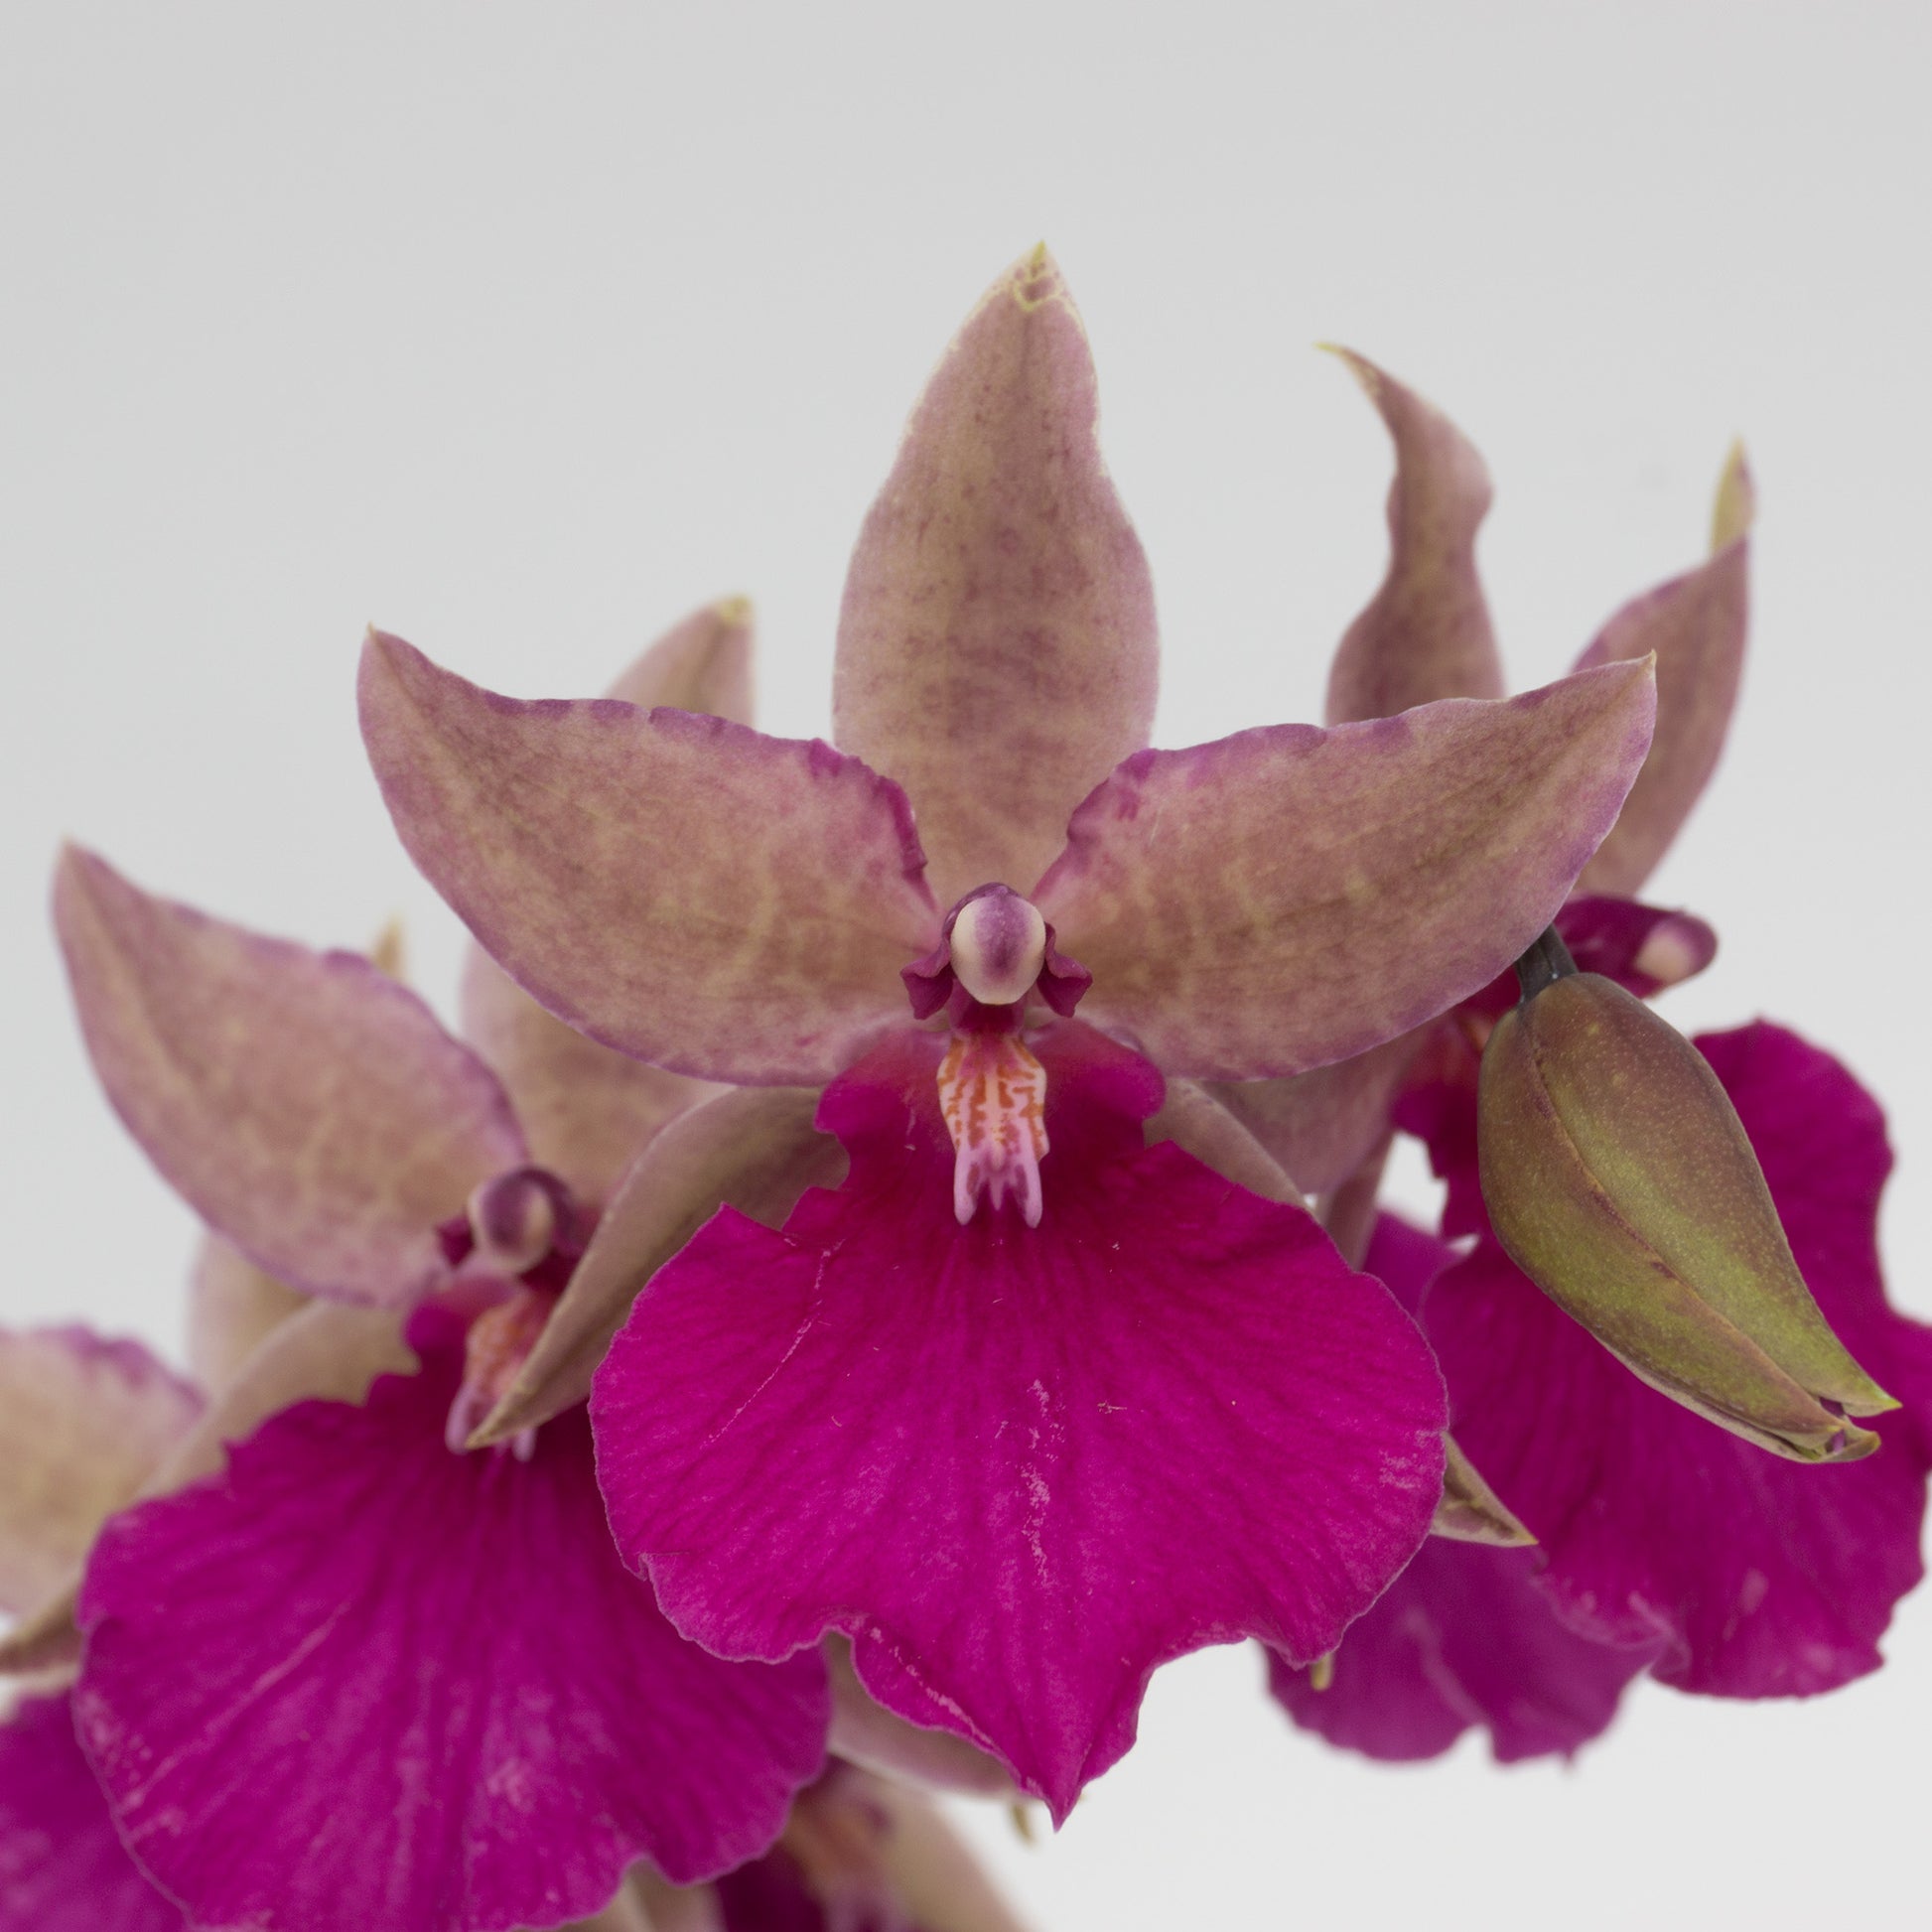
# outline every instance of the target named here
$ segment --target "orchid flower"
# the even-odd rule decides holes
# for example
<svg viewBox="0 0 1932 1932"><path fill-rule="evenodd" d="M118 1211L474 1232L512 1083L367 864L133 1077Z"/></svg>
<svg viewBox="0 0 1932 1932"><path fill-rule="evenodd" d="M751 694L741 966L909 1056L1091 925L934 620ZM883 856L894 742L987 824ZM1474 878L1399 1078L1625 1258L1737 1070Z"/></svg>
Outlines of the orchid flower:
<svg viewBox="0 0 1932 1932"><path fill-rule="evenodd" d="M1324 1667L1325 1688L1276 1660L1272 1684L1296 1721L1377 1757L1431 1756L1480 1723L1501 1758L1575 1749L1608 1725L1623 1686L1643 1670L1675 1688L1735 1697L1815 1694L1874 1669L1890 1608L1921 1577L1918 1548L1932 1449L1932 1334L1887 1307L1876 1252L1877 1202L1890 1163L1878 1107L1844 1067L1794 1035L1765 1023L1696 1039L1746 1129L1805 1281L1827 1320L1902 1405L1877 1425L1883 1452L1828 1472L1801 1469L1716 1429L1641 1382L1518 1272L1492 1233L1477 1176L1476 1068L1491 1026L1516 996L1500 982L1401 1046L1332 1070L1319 1096L1287 1082L1224 1090L1228 1103L1290 1167L1358 1162L1330 1198L1372 1202L1390 1121L1422 1137L1448 1189L1440 1243L1372 1214L1368 1264L1419 1313L1449 1380L1456 1435L1540 1545L1517 1553L1430 1543ZM1659 698L1653 747L1618 821L1554 923L1580 964L1648 999L1708 965L1718 940L1704 921L1615 897L1636 892L1671 845L1715 767L1734 702L1744 647L1751 480L1734 452L1719 488L1710 561L1623 606L1582 657L1582 666L1655 652ZM1338 649L1330 689L1336 711L1503 686L1471 549L1488 490L1480 459L1441 413L1358 357L1355 365L1395 436L1390 579ZM1309 1126L1325 1115L1354 1125L1325 1148Z"/></svg>
<svg viewBox="0 0 1932 1932"><path fill-rule="evenodd" d="M375 1328L411 1372L380 1375L363 1399L280 1407L230 1448L222 1474L116 1516L94 1546L77 1608L87 1647L73 1709L126 1842L155 1879L200 1922L496 1931L598 1911L640 1858L680 1883L709 1879L766 1849L797 1790L821 1770L830 1707L818 1657L730 1664L682 1640L610 1549L582 1407L516 1439L512 1453L464 1451L569 1275L622 1158L690 1101L691 1082L606 1053L536 1011L484 961L466 986L474 1033L494 1048L496 1067L445 1033L421 1001L359 957L270 940L141 893L97 859L75 852L61 867L56 909L88 1046L111 1099L135 1137L208 1225L261 1269L321 1300L270 1339L344 1320ZM647 683L684 693L690 627L659 646ZM734 622L698 620L707 658L735 647Z"/></svg>
<svg viewBox="0 0 1932 1932"><path fill-rule="evenodd" d="M839 624L834 751L661 708L511 700L477 689L391 636L370 637L360 689L366 743L405 846L492 956L550 1011L621 1053L742 1090L686 1117L703 1159L640 1158L524 1373L476 1440L500 1440L595 1385L600 1474L620 1548L681 1631L721 1656L777 1662L842 1631L860 1684L891 1713L990 1751L1058 1817L1127 1746L1152 1669L1198 1645L1253 1635L1300 1661L1324 1654L1415 1551L1442 1494L1444 1414L1437 1372L1387 1290L1348 1269L1261 1149L1192 1083L1293 1075L1398 1036L1479 989L1549 921L1615 817L1649 742L1649 666L1612 662L1511 702L1435 704L1373 725L1263 728L1183 752L1149 751L1156 638L1146 562L1099 459L1087 337L1043 250L996 283L939 365L859 541ZM766 1153L820 1088L815 1119L851 1160L843 1186L806 1193L780 1232L713 1206L741 1136Z"/></svg>

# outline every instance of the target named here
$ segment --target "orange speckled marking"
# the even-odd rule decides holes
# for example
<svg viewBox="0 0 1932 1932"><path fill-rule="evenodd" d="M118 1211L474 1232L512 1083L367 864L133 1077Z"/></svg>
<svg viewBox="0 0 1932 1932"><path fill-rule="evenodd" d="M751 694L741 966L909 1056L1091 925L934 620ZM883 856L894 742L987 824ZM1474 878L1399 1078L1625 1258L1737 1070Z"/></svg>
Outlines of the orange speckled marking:
<svg viewBox="0 0 1932 1932"><path fill-rule="evenodd" d="M1042 1214L1038 1163L1049 1149L1042 1115L1047 1073L1035 1056L1013 1035L972 1034L955 1035L936 1077L942 1113L955 1148L954 1206L960 1224L971 1221L983 1189L988 1192L996 1209L1011 1189L1018 1195L1026 1224L1036 1227Z"/></svg>

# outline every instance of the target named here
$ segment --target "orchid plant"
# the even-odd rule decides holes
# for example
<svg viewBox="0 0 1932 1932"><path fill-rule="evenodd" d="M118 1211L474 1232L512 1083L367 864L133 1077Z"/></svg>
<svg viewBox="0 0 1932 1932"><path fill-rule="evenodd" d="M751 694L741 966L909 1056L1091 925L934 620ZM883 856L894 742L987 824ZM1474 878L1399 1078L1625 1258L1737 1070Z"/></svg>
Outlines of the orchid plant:
<svg viewBox="0 0 1932 1932"><path fill-rule="evenodd" d="M69 1330L6 1337L0 1661L45 1680L0 1734L0 1923L486 1932L554 1925L1008 1932L1015 1924L924 1795L935 1787L1044 1803L1056 1822L1129 1746L1152 1672L1201 1645L1258 1639L1293 1721L1372 1756L1428 1757L1480 1725L1503 1759L1573 1750L1604 1728L1634 1676L1727 1697L1818 1693L1873 1668L1891 1604L1913 1585L1932 1441L1932 1335L1886 1307L1872 1233L1887 1158L1876 1104L1823 1051L1766 1023L1687 1043L1643 1003L1709 962L1711 927L1633 898L1716 766L1742 662L1751 483L1739 457L1725 471L1711 561L1618 612L1566 679L1509 699L1473 560L1487 474L1449 420L1381 369L1347 356L1396 443L1390 575L1336 652L1326 726L1267 726L1182 752L1149 749L1158 654L1148 566L1100 459L1088 341L1056 267L1037 250L997 281L944 356L860 536L839 621L831 747L755 731L745 607L699 612L600 699L520 701L482 690L391 635L370 634L359 679L367 751L404 846L476 936L457 1038L385 963L267 938L149 895L85 852L62 859L55 907L88 1050L121 1119L210 1231L195 1290L196 1385L134 1348ZM1448 1190L1434 1233L1378 1206L1385 1158L1399 1133L1421 1137Z"/></svg>

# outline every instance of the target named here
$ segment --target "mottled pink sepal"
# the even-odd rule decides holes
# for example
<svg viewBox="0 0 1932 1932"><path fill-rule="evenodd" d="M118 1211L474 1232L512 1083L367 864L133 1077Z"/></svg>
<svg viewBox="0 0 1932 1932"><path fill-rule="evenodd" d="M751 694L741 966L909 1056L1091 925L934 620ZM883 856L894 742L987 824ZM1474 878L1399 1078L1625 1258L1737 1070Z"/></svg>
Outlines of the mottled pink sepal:
<svg viewBox="0 0 1932 1932"><path fill-rule="evenodd" d="M1653 697L1647 666L1615 664L1507 701L1454 700L1358 726L1262 728L1186 751L1137 753L1085 800L1070 823L1067 848L1032 896L1063 945L1094 977L1086 1013L1133 1035L1167 1072L1231 1081L1292 1074L1367 1048L1425 1021L1483 986L1547 925L1614 817L1648 745Z"/></svg>
<svg viewBox="0 0 1932 1932"><path fill-rule="evenodd" d="M1571 1627L1611 1641L1662 1645L1655 1675L1684 1689L1744 1698L1824 1692L1878 1667L1877 1644L1897 1599L1921 1579L1919 1539L1932 1451L1932 1333L1887 1308L1875 1246L1876 1205L1891 1160L1878 1107L1839 1063L1786 1031L1761 1023L1698 1039L1747 1130L1805 1280L1837 1334L1904 1406L1872 1420L1882 1450L1854 1464L1808 1467L1781 1460L1714 1427L1642 1384L1517 1272L1490 1238L1431 1286L1423 1315L1451 1387L1456 1438L1506 1501L1537 1535L1547 1564L1540 1583Z"/></svg>
<svg viewBox="0 0 1932 1932"><path fill-rule="evenodd" d="M99 1785L76 1740L69 1696L26 1698L0 1729L0 1924L10 1932L183 1932L183 1913L147 1880L120 1842Z"/></svg>
<svg viewBox="0 0 1932 1932"><path fill-rule="evenodd" d="M370 757L405 847L493 957L549 1010L604 1044L677 1072L749 1084L820 1084L850 1060L873 1032L904 1015L898 968L932 945L938 925L907 801L897 785L823 744L771 739L725 720L663 708L647 712L615 700L525 703L494 695L441 669L401 640L373 633L364 650L360 687L362 726Z"/></svg>
<svg viewBox="0 0 1932 1932"><path fill-rule="evenodd" d="M989 877L1025 887L1057 852L1071 809L1121 759L1146 744L1156 699L1157 639L1149 567L1098 452L1095 375L1084 329L1056 266L1041 247L1001 277L963 327L918 402L893 472L869 513L851 564L841 613L833 701L837 742L907 788L942 905Z"/></svg>
<svg viewBox="0 0 1932 1932"><path fill-rule="evenodd" d="M1030 1230L1013 1202L959 1225L952 1207L953 1155L933 1089L943 1038L902 1032L826 1092L820 1118L852 1155L847 1184L807 1195L778 1235L725 1212L652 1280L600 1374L592 1397L602 1478L621 1549L648 1570L668 1616L722 1655L781 1657L836 1627L851 1634L858 1677L883 1705L915 1724L955 1731L997 1754L1062 1818L1082 1786L1128 1748L1146 1681L1157 1664L1202 1645L1257 1634L1299 1659L1319 1655L1375 1596L1425 1533L1441 1486L1443 1406L1438 1375L1408 1320L1380 1285L1351 1274L1305 1211L1248 1195L1170 1144L1143 1149L1141 1124L1162 1098L1155 1069L1079 1023L1060 1023L1033 1040L1048 1078L1042 1220Z"/></svg>
<svg viewBox="0 0 1932 1932"><path fill-rule="evenodd" d="M793 1791L820 1768L829 1711L823 1664L815 1654L774 1665L730 1665L682 1641L612 1551L594 1481L587 1422L578 1410L542 1430L529 1462L498 1453L450 1454L441 1439L461 1367L461 1323L431 1308L410 1328L424 1372L377 1382L365 1407L311 1402L281 1413L232 1452L227 1475L119 1517L99 1543L81 1599L89 1653L75 1701L82 1734L136 1854L203 1923L413 1932L492 1932L591 1914L610 1898L630 1862L645 1856L679 1882L709 1876L760 1852L777 1834Z"/></svg>
<svg viewBox="0 0 1932 1932"><path fill-rule="evenodd" d="M249 931L140 891L92 854L69 850L56 878L55 910L84 1036L103 1086L129 1130L168 1179L209 1225L280 1281L321 1296L403 1306L441 1274L435 1226L460 1211L476 1183L526 1159L523 1139L498 1081L473 1052L446 1034L423 1001L354 953L316 951Z"/></svg>

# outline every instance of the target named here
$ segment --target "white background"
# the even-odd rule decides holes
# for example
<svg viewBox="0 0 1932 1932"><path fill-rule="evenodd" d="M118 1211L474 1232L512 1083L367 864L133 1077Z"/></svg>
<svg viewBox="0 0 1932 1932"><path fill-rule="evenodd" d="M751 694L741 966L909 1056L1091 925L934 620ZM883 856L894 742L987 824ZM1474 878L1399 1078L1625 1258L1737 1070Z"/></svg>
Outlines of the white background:
<svg viewBox="0 0 1932 1932"><path fill-rule="evenodd" d="M350 944L404 912L422 985L443 1001L458 952L454 925L393 845L354 734L349 677L363 623L376 620L482 681L525 695L588 694L687 607L743 589L761 611L762 722L787 735L821 732L844 556L925 371L987 281L1043 233L1083 304L1101 369L1108 456L1153 559L1168 646L1161 743L1318 712L1328 649L1381 571L1385 440L1320 338L1368 351L1448 407L1488 455L1499 490L1481 553L1515 681L1555 676L1622 597L1696 559L1724 448L1744 433L1764 491L1752 667L1721 780L1653 889L1720 925L1722 957L1670 1010L1687 1027L1777 1015L1840 1050L1889 1102L1900 1160L1884 1232L1899 1301L1932 1314L1932 1108L1925 1006L1932 280L1927 251L1929 13L1915 5L533 5L102 6L13 5L0 46L0 578L5 667L0 850L8 1320L85 1314L172 1344L192 1224L113 1124L80 1057L43 908L56 840L77 835L149 885L267 929ZM1421 1772L1370 1768L1298 1735L1262 1698L1252 1653L1212 1652L1159 1679L1135 1755L1091 1791L1060 1840L1028 1851L996 1812L975 1827L1042 1928L1742 1926L1840 1916L1885 1928L1932 1918L1932 1609L1921 1595L1898 1618L1883 1675L1812 1705L1725 1706L1645 1689L1576 1767L1497 1771L1474 1744Z"/></svg>

